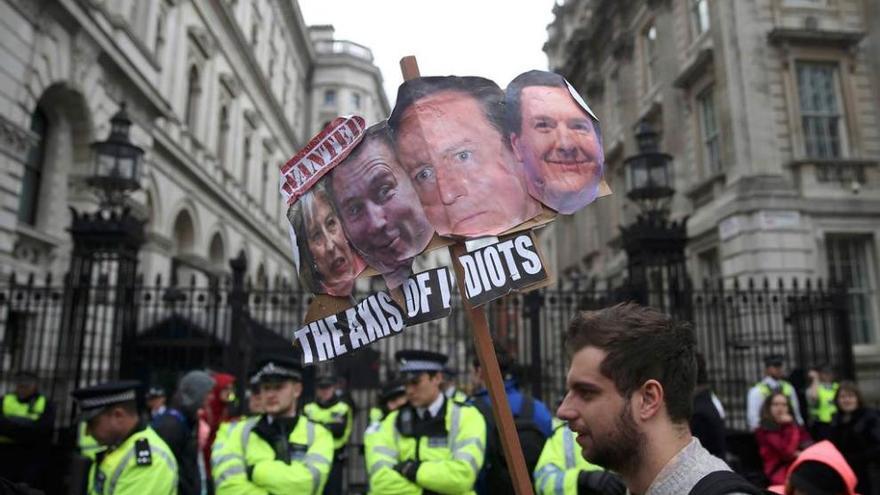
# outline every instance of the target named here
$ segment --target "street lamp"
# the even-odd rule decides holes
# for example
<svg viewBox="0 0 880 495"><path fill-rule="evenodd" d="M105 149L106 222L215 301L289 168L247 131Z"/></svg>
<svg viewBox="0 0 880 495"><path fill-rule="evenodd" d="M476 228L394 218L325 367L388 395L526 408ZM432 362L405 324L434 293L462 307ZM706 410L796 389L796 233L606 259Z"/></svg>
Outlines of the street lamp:
<svg viewBox="0 0 880 495"><path fill-rule="evenodd" d="M87 178L87 183L97 191L102 208L122 207L129 193L140 188L141 159L145 151L131 142L129 136L129 131L132 123L126 112L126 105L123 101L119 110L111 119L111 128L110 133L106 140L93 142L91 146L93 152L94 168L93 175Z"/></svg>
<svg viewBox="0 0 880 495"><path fill-rule="evenodd" d="M666 209L665 201L673 196L674 192L669 165L673 156L659 151L658 134L650 123L646 121L642 121L637 128L635 137L639 148L639 153L626 159L624 163L627 171L627 197L637 203L644 212L656 212Z"/></svg>
<svg viewBox="0 0 880 495"><path fill-rule="evenodd" d="M650 123L643 121L637 127L635 136L638 146L638 153L624 160L627 176L627 197L639 206L640 211L633 223L620 227L622 246L627 253L628 285L625 289L631 298L643 304L652 305L673 313L677 316L688 316L690 310L686 304L682 304L679 292L688 286L685 259L685 248L687 241L686 218L676 221L670 220L669 203L675 192L672 183L671 163L674 157L659 150L658 135Z"/></svg>
<svg viewBox="0 0 880 495"><path fill-rule="evenodd" d="M69 229L73 243L67 279L68 288L65 293L63 327L59 344L59 355L64 360L58 365L72 380L72 384L110 379L120 377L131 378L136 375L136 343L137 321L136 286L139 252L145 241L144 220L133 214L127 204L129 194L140 188L141 160L145 151L131 142L129 136L131 124L124 103L110 121L112 127L106 140L92 143L94 167L92 175L86 179L87 184L96 190L100 206L93 212L78 211L71 206L71 225ZM103 280L112 281L112 297L104 301L108 306L100 321L110 323L97 329L98 324L89 311L95 287L109 285ZM97 370L83 366L85 355L104 355L108 352L108 364ZM99 349L104 344L85 338L100 331L112 334L113 350Z"/></svg>

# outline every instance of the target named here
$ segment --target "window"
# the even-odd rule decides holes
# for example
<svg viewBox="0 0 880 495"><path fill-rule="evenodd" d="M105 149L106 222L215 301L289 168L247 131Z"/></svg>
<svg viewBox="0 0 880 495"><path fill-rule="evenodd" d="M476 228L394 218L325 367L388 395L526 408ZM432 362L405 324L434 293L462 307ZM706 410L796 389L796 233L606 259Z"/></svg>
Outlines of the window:
<svg viewBox="0 0 880 495"><path fill-rule="evenodd" d="M199 70L197 66L193 65L190 69L188 77L188 83L187 96L185 110L185 122L192 132L196 127L198 108L198 101L201 94L201 86Z"/></svg>
<svg viewBox="0 0 880 495"><path fill-rule="evenodd" d="M703 147L703 164L708 176L715 174L721 170L720 135L718 128L714 97L714 87L710 86L697 96L697 100L699 111L700 128Z"/></svg>
<svg viewBox="0 0 880 495"><path fill-rule="evenodd" d="M35 134L37 141L29 150L25 163L21 193L19 198L18 221L32 225L36 223L38 205L45 158L45 150L49 127L49 122L44 112L37 107L31 118L30 130Z"/></svg>
<svg viewBox="0 0 880 495"><path fill-rule="evenodd" d="M713 248L698 254L698 263L699 275L705 283L714 284L722 277L722 273L718 250Z"/></svg>
<svg viewBox="0 0 880 495"><path fill-rule="evenodd" d="M642 39L646 90L652 88L658 81L657 73L658 67L657 29L653 22L646 27L643 32Z"/></svg>
<svg viewBox="0 0 880 495"><path fill-rule="evenodd" d="M869 235L827 235L826 242L829 276L831 280L844 284L848 289L850 309L849 322L853 344L870 344L876 342L877 301L876 296L876 267L873 254L875 249L873 238Z"/></svg>
<svg viewBox="0 0 880 495"><path fill-rule="evenodd" d="M708 0L691 0L691 19L693 30L693 37L696 38L698 37L709 29L710 25L709 9Z"/></svg>
<svg viewBox="0 0 880 495"><path fill-rule="evenodd" d="M220 110L219 122L216 147L218 160L222 166L226 166L230 165L226 161L226 151L230 128L228 107L224 104Z"/></svg>
<svg viewBox="0 0 880 495"><path fill-rule="evenodd" d="M361 110L362 106L362 102L361 95L357 93L353 93L352 96L352 104L353 108L357 110Z"/></svg>
<svg viewBox="0 0 880 495"><path fill-rule="evenodd" d="M843 156L843 121L838 102L839 98L837 65L824 63L800 62L796 64L801 119L806 157L822 159L837 158Z"/></svg>
<svg viewBox="0 0 880 495"><path fill-rule="evenodd" d="M336 91L331 89L330 90L326 90L324 93L324 105L334 105L336 102Z"/></svg>

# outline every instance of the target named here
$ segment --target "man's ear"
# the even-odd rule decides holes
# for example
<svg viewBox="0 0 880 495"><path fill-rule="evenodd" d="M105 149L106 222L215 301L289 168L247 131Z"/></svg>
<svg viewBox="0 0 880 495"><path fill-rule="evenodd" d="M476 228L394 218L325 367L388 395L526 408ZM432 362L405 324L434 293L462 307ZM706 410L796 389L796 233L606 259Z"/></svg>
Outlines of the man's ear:
<svg viewBox="0 0 880 495"><path fill-rule="evenodd" d="M293 390L294 398L297 399L301 396L303 388L303 386L301 382L294 382L292 386L293 386Z"/></svg>
<svg viewBox="0 0 880 495"><path fill-rule="evenodd" d="M430 377L431 383L436 385L438 386L440 385L442 381L442 377L441 373L435 373L434 375Z"/></svg>
<svg viewBox="0 0 880 495"><path fill-rule="evenodd" d="M522 162L524 161L523 154L520 150L520 146L522 145L521 138L515 133L510 133L509 138L514 155L517 161Z"/></svg>
<svg viewBox="0 0 880 495"><path fill-rule="evenodd" d="M665 395L662 385L656 380L650 379L645 382L639 389L640 400L636 401L633 405L633 410L640 420L645 421L649 420L657 415L662 409L664 405Z"/></svg>

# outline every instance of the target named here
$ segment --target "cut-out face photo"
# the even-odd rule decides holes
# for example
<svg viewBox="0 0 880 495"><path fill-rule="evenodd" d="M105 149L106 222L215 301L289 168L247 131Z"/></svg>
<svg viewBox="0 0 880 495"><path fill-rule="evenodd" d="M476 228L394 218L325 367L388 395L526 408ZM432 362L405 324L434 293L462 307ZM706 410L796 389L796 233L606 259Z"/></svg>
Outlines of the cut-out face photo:
<svg viewBox="0 0 880 495"><path fill-rule="evenodd" d="M529 195L520 163L514 158L504 127L504 93L493 81L479 77L426 77L407 81L399 88L397 101L389 121L394 138L398 160L410 178L430 223L439 235L471 238L498 234L532 218L540 212L540 205Z"/></svg>
<svg viewBox="0 0 880 495"><path fill-rule="evenodd" d="M325 186L326 176L288 209L288 218L295 236L292 240L298 255L299 263L298 267L299 277L305 288L313 292L345 297L351 294L356 278L365 269L366 264L348 242L341 222Z"/></svg>
<svg viewBox="0 0 880 495"><path fill-rule="evenodd" d="M528 182L529 193L547 206L563 214L571 214L590 203L597 197L604 170L604 154L598 120L575 100L565 79L560 75L543 71L530 71L517 76L506 89L507 130L514 153L523 166Z"/></svg>
<svg viewBox="0 0 880 495"><path fill-rule="evenodd" d="M362 141L348 157L333 170L328 185L343 226L350 242L368 264L382 274L388 287L392 289L402 284L411 273L412 259L426 248L433 235L434 231L420 203L419 198L406 172L398 162L387 123L383 122L368 128Z"/></svg>

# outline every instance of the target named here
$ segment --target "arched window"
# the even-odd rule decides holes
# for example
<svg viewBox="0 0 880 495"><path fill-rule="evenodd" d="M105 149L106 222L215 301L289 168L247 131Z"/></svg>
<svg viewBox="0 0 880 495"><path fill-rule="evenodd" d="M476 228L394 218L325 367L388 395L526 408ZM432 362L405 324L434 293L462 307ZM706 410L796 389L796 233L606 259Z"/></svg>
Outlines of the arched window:
<svg viewBox="0 0 880 495"><path fill-rule="evenodd" d="M226 151L229 134L230 125L229 120L229 114L227 105L223 105L220 110L217 144L217 156L221 166L229 166L226 162Z"/></svg>
<svg viewBox="0 0 880 495"><path fill-rule="evenodd" d="M198 66L194 65L189 70L187 91L187 95L185 111L185 121L190 130L194 130L197 122L198 104L202 89L201 84Z"/></svg>
<svg viewBox="0 0 880 495"><path fill-rule="evenodd" d="M37 141L29 150L25 164L18 213L18 218L21 222L32 225L36 223L39 198L45 159L45 150L49 127L48 119L43 111L38 108L32 113L30 129L35 134Z"/></svg>
<svg viewBox="0 0 880 495"><path fill-rule="evenodd" d="M224 268L225 258L226 257L224 244L219 232L213 235L209 247L209 259L212 265L213 265L217 268Z"/></svg>
<svg viewBox="0 0 880 495"><path fill-rule="evenodd" d="M176 217L173 228L173 234L177 253L187 253L192 252L195 244L195 230L192 218L186 210L182 210Z"/></svg>

